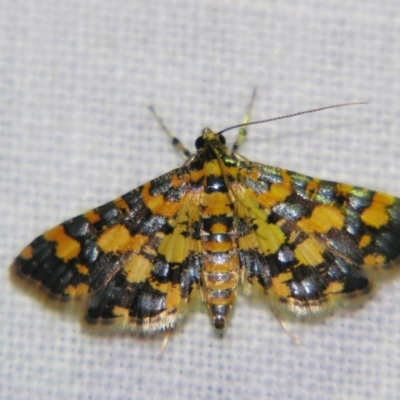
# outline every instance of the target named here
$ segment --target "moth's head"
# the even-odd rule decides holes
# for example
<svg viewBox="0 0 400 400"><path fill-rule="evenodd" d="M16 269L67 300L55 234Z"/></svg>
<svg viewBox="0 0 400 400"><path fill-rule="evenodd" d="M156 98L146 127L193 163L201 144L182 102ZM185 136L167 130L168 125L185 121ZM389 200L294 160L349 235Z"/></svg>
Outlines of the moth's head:
<svg viewBox="0 0 400 400"><path fill-rule="evenodd" d="M204 128L200 137L198 137L195 143L195 146L198 151L202 149L208 145L216 149L221 148L226 149L226 141L225 137L221 134L217 133L215 133L208 128Z"/></svg>

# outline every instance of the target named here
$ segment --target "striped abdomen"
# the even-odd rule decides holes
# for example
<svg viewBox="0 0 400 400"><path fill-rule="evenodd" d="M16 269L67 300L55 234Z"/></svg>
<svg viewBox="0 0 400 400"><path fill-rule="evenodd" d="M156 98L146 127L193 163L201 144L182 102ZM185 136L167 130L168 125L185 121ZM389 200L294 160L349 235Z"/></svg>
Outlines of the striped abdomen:
<svg viewBox="0 0 400 400"><path fill-rule="evenodd" d="M239 260L237 252L235 228L234 229L233 203L230 201L228 193L217 192L205 194L201 206L201 238L203 258L203 269L201 275L201 290L203 298L209 310L215 328L220 329L224 328L224 326L236 297L239 278Z"/></svg>

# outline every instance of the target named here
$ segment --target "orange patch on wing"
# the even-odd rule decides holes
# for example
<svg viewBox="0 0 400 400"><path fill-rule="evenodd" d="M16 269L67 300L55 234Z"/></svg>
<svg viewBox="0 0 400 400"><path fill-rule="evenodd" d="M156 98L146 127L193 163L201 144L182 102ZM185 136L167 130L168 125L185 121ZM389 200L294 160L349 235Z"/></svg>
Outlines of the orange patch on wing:
<svg viewBox="0 0 400 400"><path fill-rule="evenodd" d="M366 234L362 236L359 242L359 247L362 248L366 247L367 246L371 243L372 239L370 235L368 234Z"/></svg>
<svg viewBox="0 0 400 400"><path fill-rule="evenodd" d="M347 198L351 192L353 189L354 191L354 186L350 186L352 185L338 183L336 186L336 191L337 189L338 194L345 196Z"/></svg>
<svg viewBox="0 0 400 400"><path fill-rule="evenodd" d="M286 240L285 234L282 231L276 224L269 224L265 222L260 220L256 220L255 223L257 226L256 231L258 247L261 253L266 254L275 254Z"/></svg>
<svg viewBox="0 0 400 400"><path fill-rule="evenodd" d="M292 193L291 188L286 186L279 183L275 183L271 185L270 190L260 194L260 195L256 196L257 201L261 203L265 208L270 208L279 203L282 202Z"/></svg>
<svg viewBox="0 0 400 400"><path fill-rule="evenodd" d="M143 282L151 276L151 272L153 268L153 264L148 260L144 256L135 254L131 258L125 265L123 270L126 276L126 280L131 283L136 283Z"/></svg>
<svg viewBox="0 0 400 400"><path fill-rule="evenodd" d="M296 258L299 262L299 265L312 266L316 266L324 261L322 255L323 248L313 237L309 237L297 246L294 251Z"/></svg>
<svg viewBox="0 0 400 400"><path fill-rule="evenodd" d="M312 233L316 232L321 233L327 233L330 229L334 228L338 229L342 229L345 221L345 218L341 211L336 208L332 206L326 205L319 205L313 210L312 215L308 218L303 218L297 222L297 226L302 230L307 233Z"/></svg>
<svg viewBox="0 0 400 400"><path fill-rule="evenodd" d="M78 256L81 250L81 246L80 243L68 235L67 235L63 226L59 225L44 234L43 237L47 240L56 243L56 256L65 262L66 262Z"/></svg>
<svg viewBox="0 0 400 400"><path fill-rule="evenodd" d="M293 278L293 276L291 272L285 272L287 273L282 273L272 279L272 287L271 289L280 297L287 298L285 297L290 297L291 295L290 289L286 282L291 279Z"/></svg>
<svg viewBox="0 0 400 400"><path fill-rule="evenodd" d="M160 244L158 248L158 252L164 256L168 263L182 263L186 258L188 256L190 239L185 235L186 229L185 225L178 224L174 229L172 233L164 237Z"/></svg>
<svg viewBox="0 0 400 400"><path fill-rule="evenodd" d="M128 212L130 209L128 205L123 198L119 197L121 198L119 198L115 200L114 201L115 206L119 209L125 212Z"/></svg>
<svg viewBox="0 0 400 400"><path fill-rule="evenodd" d="M258 249L258 245L256 241L254 239L253 233L246 235L239 238L239 248L242 250L248 250L252 249L256 250Z"/></svg>
<svg viewBox="0 0 400 400"><path fill-rule="evenodd" d="M151 186L149 183L144 185L142 191L143 201L146 206L154 213L152 214L158 214L170 218L174 217L179 210L182 206L183 201L182 197L179 201L169 201L165 200L162 194L152 196L149 191Z"/></svg>
<svg viewBox="0 0 400 400"><path fill-rule="evenodd" d="M75 296L83 295L89 292L89 285L85 283L79 283L76 287L71 285L67 286L68 287L64 290L64 294L66 295Z"/></svg>
<svg viewBox="0 0 400 400"><path fill-rule="evenodd" d="M364 257L364 264L367 266L381 266L385 264L386 260L386 259L383 255L375 254L371 254Z"/></svg>
<svg viewBox="0 0 400 400"><path fill-rule="evenodd" d="M32 258L33 254L33 250L32 246L27 246L20 254L21 257L27 260L28 259Z"/></svg>
<svg viewBox="0 0 400 400"><path fill-rule="evenodd" d="M132 239L132 237L127 229L123 226L118 224L104 231L100 236L97 241L98 246L106 253L111 252L122 252L126 250L128 246Z"/></svg>
<svg viewBox="0 0 400 400"><path fill-rule="evenodd" d="M305 191L305 192L309 197L313 198L315 196L313 196L319 189L320 184L320 180L318 179L312 179L307 185Z"/></svg>
<svg viewBox="0 0 400 400"><path fill-rule="evenodd" d="M100 218L99 214L94 211L95 210L90 210L83 214L84 217L92 224L96 223L96 222L100 221L101 218Z"/></svg>
<svg viewBox="0 0 400 400"><path fill-rule="evenodd" d="M83 275L87 275L89 272L89 268L85 265L81 264L77 264L76 267L79 273Z"/></svg>
<svg viewBox="0 0 400 400"><path fill-rule="evenodd" d="M341 282L335 281L337 282L331 282L324 291L325 294L337 294L343 292L344 284L345 283Z"/></svg>
<svg viewBox="0 0 400 400"><path fill-rule="evenodd" d="M128 318L129 316L129 310L125 308L118 306L114 306L112 312L114 316L119 317L123 317Z"/></svg>
<svg viewBox="0 0 400 400"><path fill-rule="evenodd" d="M170 311L174 309L178 309L180 305L181 301L181 293L179 284L173 285L170 284L166 294L166 303L165 305L166 309Z"/></svg>
<svg viewBox="0 0 400 400"><path fill-rule="evenodd" d="M389 220L389 215L386 210L386 207L394 203L394 199L392 196L381 193L375 193L371 205L362 212L361 217L362 222L366 224L375 228L379 228L387 224Z"/></svg>

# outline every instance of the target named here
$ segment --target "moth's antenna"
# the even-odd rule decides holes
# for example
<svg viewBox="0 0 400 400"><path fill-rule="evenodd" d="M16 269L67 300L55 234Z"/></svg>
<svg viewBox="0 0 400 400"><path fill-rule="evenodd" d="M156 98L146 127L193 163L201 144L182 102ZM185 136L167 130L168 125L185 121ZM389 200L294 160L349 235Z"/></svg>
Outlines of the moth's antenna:
<svg viewBox="0 0 400 400"><path fill-rule="evenodd" d="M173 146L182 152L187 158L191 158L191 154L190 152L182 143L171 131L165 124L161 117L158 115L153 106L149 105L148 108L160 126L162 130L168 134L171 138L171 142Z"/></svg>
<svg viewBox="0 0 400 400"><path fill-rule="evenodd" d="M270 122L274 121L288 118L305 114L335 108L347 106L357 105L368 104L368 102L352 102L350 103L346 103L329 106L310 110L300 112L283 116L257 121L238 124L227 128L217 133L219 135L233 129L251 125L253 125Z"/></svg>

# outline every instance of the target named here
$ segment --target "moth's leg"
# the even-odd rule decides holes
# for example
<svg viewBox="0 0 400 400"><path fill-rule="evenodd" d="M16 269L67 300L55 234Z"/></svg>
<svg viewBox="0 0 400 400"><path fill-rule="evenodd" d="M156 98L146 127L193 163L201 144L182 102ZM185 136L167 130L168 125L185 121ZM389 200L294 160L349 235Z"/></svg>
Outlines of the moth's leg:
<svg viewBox="0 0 400 400"><path fill-rule="evenodd" d="M165 334L162 345L161 346L159 352L158 357L160 360L163 356L170 337L172 333L172 329L167 329L169 330L165 331Z"/></svg>
<svg viewBox="0 0 400 400"><path fill-rule="evenodd" d="M240 128L237 138L232 148L231 154L235 153L238 149L240 145L245 138L247 134L247 128L248 127L244 126ZM251 113L256 95L257 89L255 86L250 101L247 107L245 116L244 117L242 123L245 124L249 122L250 122Z"/></svg>
<svg viewBox="0 0 400 400"><path fill-rule="evenodd" d="M300 343L296 337L287 327L285 323L281 318L277 311L277 310L272 308L272 311L275 316L281 325L284 330L288 335L293 342L297 345L301 344Z"/></svg>
<svg viewBox="0 0 400 400"><path fill-rule="evenodd" d="M170 136L172 140L171 141L172 145L177 149L183 153L187 158L191 158L191 154L190 152L182 143L172 132L171 130L167 128L160 116L158 115L153 107L154 106L148 106L149 109L160 126L162 130Z"/></svg>

